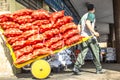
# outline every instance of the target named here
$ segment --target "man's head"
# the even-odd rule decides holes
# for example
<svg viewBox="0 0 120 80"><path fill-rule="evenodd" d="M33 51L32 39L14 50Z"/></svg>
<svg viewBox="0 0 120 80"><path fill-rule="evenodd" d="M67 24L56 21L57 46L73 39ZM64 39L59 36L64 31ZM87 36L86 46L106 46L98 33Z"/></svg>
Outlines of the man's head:
<svg viewBox="0 0 120 80"><path fill-rule="evenodd" d="M95 8L93 4L88 3L86 4L88 11L92 11L94 13L95 12Z"/></svg>

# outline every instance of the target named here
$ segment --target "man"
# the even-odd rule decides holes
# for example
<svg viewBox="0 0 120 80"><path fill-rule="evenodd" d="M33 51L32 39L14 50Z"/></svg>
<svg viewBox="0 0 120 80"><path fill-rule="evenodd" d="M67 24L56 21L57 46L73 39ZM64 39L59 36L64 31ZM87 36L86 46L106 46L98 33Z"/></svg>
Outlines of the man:
<svg viewBox="0 0 120 80"><path fill-rule="evenodd" d="M80 21L78 25L78 29L80 30L81 36L86 36L84 37L92 36L93 36L93 37L86 41L80 44L82 49L78 56L73 69L74 74L79 74L81 66L84 64L84 59L89 49L90 49L93 55L93 61L95 65L96 69L96 73L99 74L99 73L103 73L102 67L100 62L99 53L99 48L97 43L97 39L96 41L95 36L98 37L99 35L99 33L94 30L95 20L95 13L94 15L95 9L93 4L87 4L87 6L88 12L85 14L83 16Z"/></svg>

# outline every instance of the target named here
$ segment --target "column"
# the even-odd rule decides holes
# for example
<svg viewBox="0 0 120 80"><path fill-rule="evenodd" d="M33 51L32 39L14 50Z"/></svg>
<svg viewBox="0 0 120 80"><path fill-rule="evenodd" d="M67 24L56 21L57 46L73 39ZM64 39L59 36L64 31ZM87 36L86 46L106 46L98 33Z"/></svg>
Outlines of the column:
<svg viewBox="0 0 120 80"><path fill-rule="evenodd" d="M117 62L120 63L120 0L113 0L113 4L114 14L114 23L115 27L114 25L115 29L115 36L116 50Z"/></svg>

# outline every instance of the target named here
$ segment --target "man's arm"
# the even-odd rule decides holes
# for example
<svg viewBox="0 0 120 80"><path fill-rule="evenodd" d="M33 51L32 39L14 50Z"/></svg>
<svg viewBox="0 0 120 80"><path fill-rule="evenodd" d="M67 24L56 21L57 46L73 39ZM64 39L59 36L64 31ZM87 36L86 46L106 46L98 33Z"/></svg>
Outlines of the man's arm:
<svg viewBox="0 0 120 80"><path fill-rule="evenodd" d="M99 33L94 30L94 28L93 28L90 20L86 20L86 24L89 30L97 37L99 37Z"/></svg>

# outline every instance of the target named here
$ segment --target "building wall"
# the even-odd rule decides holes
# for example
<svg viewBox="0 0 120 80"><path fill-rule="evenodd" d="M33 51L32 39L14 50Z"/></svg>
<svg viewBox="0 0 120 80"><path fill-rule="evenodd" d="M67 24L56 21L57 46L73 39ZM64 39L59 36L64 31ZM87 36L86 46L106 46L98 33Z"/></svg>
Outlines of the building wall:
<svg viewBox="0 0 120 80"><path fill-rule="evenodd" d="M26 8L27 7L25 7L14 0L7 0L7 3L9 3L9 8L10 12L12 12L13 14L14 11Z"/></svg>
<svg viewBox="0 0 120 80"><path fill-rule="evenodd" d="M17 68L13 66L13 61L11 56L10 53L9 49L7 48L5 43L2 41L1 36L0 39L0 56L1 54L0 59L0 64L2 64L0 67L0 76L13 76L13 75L21 72L21 69L17 69ZM14 1L16 0L0 0L0 14L6 13L10 13L20 9L26 8L25 7L16 2Z"/></svg>

